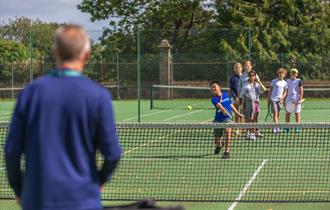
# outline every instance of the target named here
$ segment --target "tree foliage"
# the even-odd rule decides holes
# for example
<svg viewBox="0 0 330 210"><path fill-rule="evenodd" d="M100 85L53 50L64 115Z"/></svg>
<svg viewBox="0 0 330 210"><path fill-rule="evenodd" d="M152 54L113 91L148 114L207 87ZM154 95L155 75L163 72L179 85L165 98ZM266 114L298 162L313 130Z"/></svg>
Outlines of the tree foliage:
<svg viewBox="0 0 330 210"><path fill-rule="evenodd" d="M26 48L30 48L30 41L32 44L33 54L33 58L37 60L42 59L47 62L52 61L52 52L53 38L54 32L59 25L58 23L51 23L43 22L38 19L34 21L25 17L20 17L15 19L10 19L7 24L0 28L0 33L3 39L12 40L18 43L23 44Z"/></svg>
<svg viewBox="0 0 330 210"><path fill-rule="evenodd" d="M0 63L10 63L15 61L24 62L28 62L29 56L29 51L22 43L18 43L14 41L0 39L0 50L1 58Z"/></svg>

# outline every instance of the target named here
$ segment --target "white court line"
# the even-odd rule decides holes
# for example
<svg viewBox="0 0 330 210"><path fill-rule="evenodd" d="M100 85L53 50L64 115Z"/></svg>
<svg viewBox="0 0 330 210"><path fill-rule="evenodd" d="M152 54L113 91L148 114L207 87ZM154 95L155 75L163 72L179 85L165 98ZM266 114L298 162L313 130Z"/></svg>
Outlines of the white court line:
<svg viewBox="0 0 330 210"><path fill-rule="evenodd" d="M259 173L264 166L267 162L269 160L265 159L257 169L251 177L250 179L246 184L243 189L240 193L238 197L236 198L234 203L227 209L229 210L233 210L241 199L245 194L248 189Z"/></svg>
<svg viewBox="0 0 330 210"><path fill-rule="evenodd" d="M140 160L151 160L153 159L159 161L165 161L172 160L179 161L177 160L186 161L197 161L201 162L205 161L207 162L211 160L215 160L218 161L218 159L212 158L200 158L176 157L152 157L148 156L150 157L131 157L129 158L123 157L122 161L123 160L135 160L133 161ZM280 162L286 161L287 162L293 161L294 162L300 162L298 161L304 162L329 161L330 161L329 159L311 159L313 158L307 159L298 159L300 158L292 159L287 159L284 158L280 159L269 159L273 162L279 161ZM258 162L261 160L257 158L230 158L230 161L246 161L244 162L254 161ZM210 153L209 155L212 157L214 155ZM147 144L143 144L144 146Z"/></svg>
<svg viewBox="0 0 330 210"><path fill-rule="evenodd" d="M211 123L212 122L214 118L210 118L210 119L203 121L200 123L205 123L210 122Z"/></svg>
<svg viewBox="0 0 330 210"><path fill-rule="evenodd" d="M161 110L163 111L152 112L154 113L144 114L140 115L140 117L150 116L158 114L165 112L171 111L169 110ZM131 117L126 119L122 120L124 121L127 121L139 118L137 117Z"/></svg>
<svg viewBox="0 0 330 210"><path fill-rule="evenodd" d="M203 111L202 110L199 110L195 111L183 114L174 116L163 120L161 121L168 121L173 119L180 118L180 117L189 115L199 112Z"/></svg>
<svg viewBox="0 0 330 210"><path fill-rule="evenodd" d="M157 139L149 142L147 143L142 144L134 148L123 153L122 156L131 152L145 146L149 144L151 144L155 142L157 142L175 133L177 132L174 132L174 133L168 134Z"/></svg>

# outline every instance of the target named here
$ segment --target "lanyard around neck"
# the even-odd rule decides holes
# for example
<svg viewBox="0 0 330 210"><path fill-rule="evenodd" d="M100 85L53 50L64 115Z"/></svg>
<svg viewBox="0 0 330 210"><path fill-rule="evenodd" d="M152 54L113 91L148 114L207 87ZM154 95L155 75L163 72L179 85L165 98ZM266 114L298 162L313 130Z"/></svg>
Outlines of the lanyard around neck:
<svg viewBox="0 0 330 210"><path fill-rule="evenodd" d="M53 77L78 77L82 76L81 72L69 69L54 69L50 71L48 75L52 76Z"/></svg>

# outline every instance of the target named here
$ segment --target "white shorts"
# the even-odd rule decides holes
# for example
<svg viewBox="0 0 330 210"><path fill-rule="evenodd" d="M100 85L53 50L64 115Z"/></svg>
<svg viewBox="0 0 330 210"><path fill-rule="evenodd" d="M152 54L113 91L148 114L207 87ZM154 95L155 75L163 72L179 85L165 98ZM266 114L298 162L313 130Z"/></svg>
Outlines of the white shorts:
<svg viewBox="0 0 330 210"><path fill-rule="evenodd" d="M289 113L300 113L301 111L301 103L297 104L296 104L293 102L286 102L286 112Z"/></svg>

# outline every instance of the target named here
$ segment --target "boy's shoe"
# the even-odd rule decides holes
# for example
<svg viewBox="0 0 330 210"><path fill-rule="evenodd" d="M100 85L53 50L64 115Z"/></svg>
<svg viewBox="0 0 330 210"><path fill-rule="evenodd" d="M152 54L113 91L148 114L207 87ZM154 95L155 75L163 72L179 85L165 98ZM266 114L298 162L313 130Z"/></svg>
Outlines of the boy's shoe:
<svg viewBox="0 0 330 210"><path fill-rule="evenodd" d="M284 128L284 132L287 133L289 133L289 128Z"/></svg>
<svg viewBox="0 0 330 210"><path fill-rule="evenodd" d="M250 138L248 139L252 140L256 140L256 135L254 134L250 134Z"/></svg>
<svg viewBox="0 0 330 210"><path fill-rule="evenodd" d="M229 159L230 157L230 153L228 152L224 152L223 157L222 155L222 159Z"/></svg>
<svg viewBox="0 0 330 210"><path fill-rule="evenodd" d="M296 133L300 133L301 129L300 131L300 128L296 128L295 131Z"/></svg>
<svg viewBox="0 0 330 210"><path fill-rule="evenodd" d="M250 139L250 132L249 129L246 133L246 139Z"/></svg>
<svg viewBox="0 0 330 210"><path fill-rule="evenodd" d="M214 151L214 153L215 155L219 154L222 147L218 146L217 145Z"/></svg>
<svg viewBox="0 0 330 210"><path fill-rule="evenodd" d="M256 137L263 137L263 135L260 131L256 131Z"/></svg>
<svg viewBox="0 0 330 210"><path fill-rule="evenodd" d="M279 128L277 128L277 133L281 133L283 131Z"/></svg>
<svg viewBox="0 0 330 210"><path fill-rule="evenodd" d="M273 128L272 130L273 134L276 134L277 132L277 128Z"/></svg>

